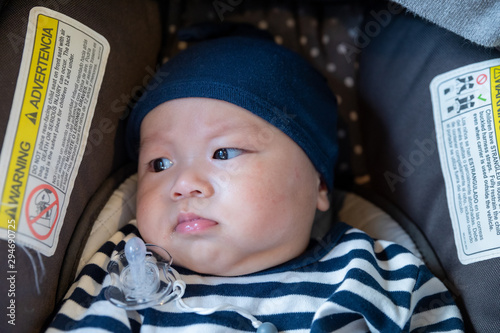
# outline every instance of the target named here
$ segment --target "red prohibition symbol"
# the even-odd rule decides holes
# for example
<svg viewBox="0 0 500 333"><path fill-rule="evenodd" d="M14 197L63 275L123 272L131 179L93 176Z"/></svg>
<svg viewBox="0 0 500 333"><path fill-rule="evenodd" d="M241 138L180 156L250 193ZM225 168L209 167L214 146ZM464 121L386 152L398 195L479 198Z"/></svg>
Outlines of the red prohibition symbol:
<svg viewBox="0 0 500 333"><path fill-rule="evenodd" d="M46 240L51 234L57 222L59 211L59 199L56 190L51 186L47 184L43 184L34 188L29 195L26 203L25 212L29 229L36 238L40 240ZM46 232L41 232L36 230L45 230L49 230ZM37 228L35 230L35 223Z"/></svg>
<svg viewBox="0 0 500 333"><path fill-rule="evenodd" d="M487 75L485 74L481 74L476 78L476 82L480 85L484 84L485 82L486 84L487 79Z"/></svg>

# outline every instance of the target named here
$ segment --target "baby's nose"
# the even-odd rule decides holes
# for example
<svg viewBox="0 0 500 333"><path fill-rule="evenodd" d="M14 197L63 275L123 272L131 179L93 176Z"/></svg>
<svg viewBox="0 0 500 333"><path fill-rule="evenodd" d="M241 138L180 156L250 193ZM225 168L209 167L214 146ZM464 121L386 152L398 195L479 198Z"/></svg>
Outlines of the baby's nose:
<svg viewBox="0 0 500 333"><path fill-rule="evenodd" d="M214 193L214 188L202 168L191 167L181 171L172 187L171 194L171 198L175 200L192 197L205 198L212 196Z"/></svg>

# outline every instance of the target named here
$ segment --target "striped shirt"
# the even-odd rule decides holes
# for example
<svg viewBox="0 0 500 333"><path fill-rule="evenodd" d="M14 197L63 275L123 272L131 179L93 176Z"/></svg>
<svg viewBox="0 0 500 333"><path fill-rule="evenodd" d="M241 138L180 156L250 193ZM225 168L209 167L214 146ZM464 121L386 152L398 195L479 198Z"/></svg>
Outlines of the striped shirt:
<svg viewBox="0 0 500 333"><path fill-rule="evenodd" d="M365 233L339 222L319 241L312 240L308 248L301 256L276 267L244 276L230 277L207 276L174 266L187 286L183 299L187 306L209 308L224 304L230 304L247 310L260 321L273 323L280 332L464 332L460 313L454 302L453 297L439 280L433 276L421 261L401 246L390 242L373 240ZM173 301L163 305L135 311L126 311L111 304L104 296L104 290L109 287L110 278L106 271L107 264L112 255L123 249L125 241L139 233L133 224L129 224L103 245L81 272L67 294L48 331L53 332L81 329L81 331L142 332L162 331L169 332L256 332L250 320L233 311L221 310L209 315L184 312Z"/></svg>

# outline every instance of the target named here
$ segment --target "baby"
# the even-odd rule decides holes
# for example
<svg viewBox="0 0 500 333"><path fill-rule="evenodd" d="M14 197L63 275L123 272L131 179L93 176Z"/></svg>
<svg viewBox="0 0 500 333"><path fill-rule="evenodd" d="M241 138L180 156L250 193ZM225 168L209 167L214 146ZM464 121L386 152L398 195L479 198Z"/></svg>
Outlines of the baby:
<svg viewBox="0 0 500 333"><path fill-rule="evenodd" d="M461 316L452 296L438 279L431 274L422 262L405 249L393 243L373 240L364 233L340 222L334 223L321 241L310 240L316 210L327 211L330 205L327 194L333 189L333 171L337 153L335 134L336 102L324 79L302 58L269 40L259 37L231 36L204 41L189 48L167 62L161 70L163 74L138 102L129 119L127 142L130 154L138 159L137 227L144 241L164 247L173 256L175 268L187 286L183 297L184 307L173 301L160 306L129 312L111 305L102 295L109 282L104 267L83 269L94 281L90 284L80 277L75 288L52 323L53 329L92 327L135 331L161 329L174 332L254 331L261 332L383 332L422 331L463 332ZM131 238L137 230L128 225L122 239Z"/></svg>

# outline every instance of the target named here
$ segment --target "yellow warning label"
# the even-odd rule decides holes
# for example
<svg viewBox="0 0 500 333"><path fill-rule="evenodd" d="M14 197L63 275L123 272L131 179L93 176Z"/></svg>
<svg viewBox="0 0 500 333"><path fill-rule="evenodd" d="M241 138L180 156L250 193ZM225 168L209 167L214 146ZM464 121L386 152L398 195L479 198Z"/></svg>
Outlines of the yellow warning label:
<svg viewBox="0 0 500 333"><path fill-rule="evenodd" d="M26 183L37 137L42 112L47 92L57 35L58 20L42 15L38 15L36 27L36 32L26 88L24 94L21 113L18 122L17 130L9 163L5 185L2 196L2 203L0 207L0 228L8 229L8 220L19 221L21 207L25 196Z"/></svg>
<svg viewBox="0 0 500 333"><path fill-rule="evenodd" d="M500 66L490 67L490 75L491 91L492 105L496 134L497 144L499 148L499 154L500 152Z"/></svg>

